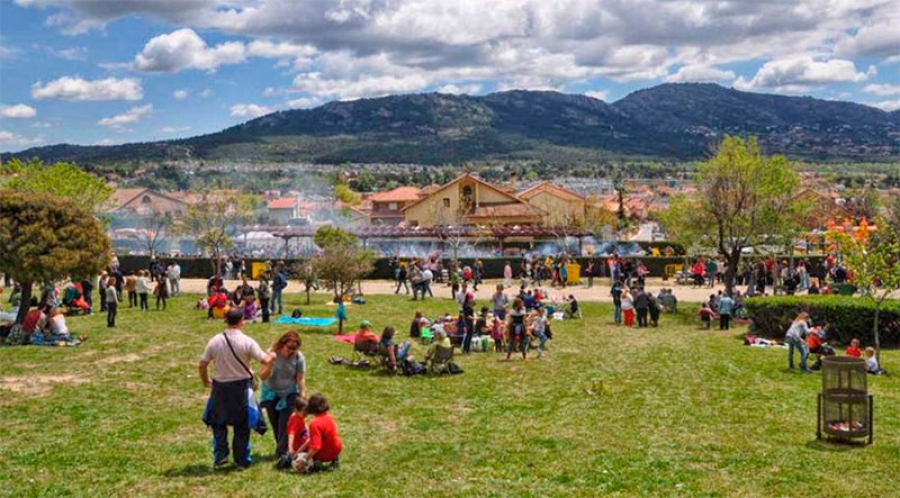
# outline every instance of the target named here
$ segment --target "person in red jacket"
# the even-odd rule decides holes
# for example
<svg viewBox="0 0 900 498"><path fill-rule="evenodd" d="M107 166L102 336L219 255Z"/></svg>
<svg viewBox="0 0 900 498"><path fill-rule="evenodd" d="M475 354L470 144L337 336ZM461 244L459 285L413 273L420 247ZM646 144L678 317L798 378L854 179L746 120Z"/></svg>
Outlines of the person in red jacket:
<svg viewBox="0 0 900 498"><path fill-rule="evenodd" d="M308 427L309 435L309 444L307 456L308 460L313 462L310 472L324 470L323 463L330 462L333 470L339 470L339 459L342 449L342 443L339 437L336 424L329 412L330 408L326 398L321 394L315 394L308 401L307 414L314 416Z"/></svg>
<svg viewBox="0 0 900 498"><path fill-rule="evenodd" d="M846 349L845 354L850 357L861 358L862 352L859 346L861 344L857 338L852 338L850 345Z"/></svg>

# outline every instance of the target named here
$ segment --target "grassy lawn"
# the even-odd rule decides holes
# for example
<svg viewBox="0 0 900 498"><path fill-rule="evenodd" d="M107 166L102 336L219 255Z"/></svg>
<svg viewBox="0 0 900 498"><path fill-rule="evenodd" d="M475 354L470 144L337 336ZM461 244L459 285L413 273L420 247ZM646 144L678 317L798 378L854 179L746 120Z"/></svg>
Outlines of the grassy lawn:
<svg viewBox="0 0 900 498"><path fill-rule="evenodd" d="M344 442L341 471L305 476L273 471L271 435L253 437L255 465L245 473L211 471L211 434L200 420L206 395L198 379L196 363L205 343L224 324L205 320L205 312L193 310L194 297L172 298L168 311L140 314L135 309L121 308L118 329L105 329L105 316L69 318L70 328L91 338L77 348L7 347L0 349L0 496L285 496L310 491L319 495L360 496L460 495L465 496L892 496L900 486L900 393L898 376L868 378L875 400L875 445L849 448L816 442L816 397L822 378L786 371L785 351L741 347L742 327L727 333L698 330L691 310L674 317L664 315L660 329L628 330L611 325L611 306L583 302L585 321L556 322L548 358L504 363L496 354L475 354L457 359L466 373L455 376L409 378L327 364L330 355L350 356L350 346L333 340L328 329L302 329L310 390L328 395ZM430 300L421 305L397 296L371 296L367 305L348 307L351 325L370 318L377 330L392 323L404 338L417 305L431 317L453 309L450 300ZM253 323L244 329L266 348L287 326ZM900 353L888 350L881 361L888 370L898 370ZM306 316L330 316L334 308L303 305ZM289 295L285 309L299 307L305 297ZM425 348L417 344L413 350L420 359Z"/></svg>

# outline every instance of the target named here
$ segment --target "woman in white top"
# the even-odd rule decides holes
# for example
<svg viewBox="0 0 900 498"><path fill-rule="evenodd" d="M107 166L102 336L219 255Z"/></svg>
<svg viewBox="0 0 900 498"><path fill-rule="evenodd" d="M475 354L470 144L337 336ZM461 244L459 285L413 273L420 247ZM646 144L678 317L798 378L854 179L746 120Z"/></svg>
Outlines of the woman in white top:
<svg viewBox="0 0 900 498"><path fill-rule="evenodd" d="M66 341L70 340L70 333L66 323L65 316L60 308L53 308L50 313L47 321L47 325L50 335L51 336L46 338L51 341Z"/></svg>
<svg viewBox="0 0 900 498"><path fill-rule="evenodd" d="M627 288L622 291L621 300L621 307L624 318L624 325L631 328L634 324L635 313L634 302L632 295Z"/></svg>
<svg viewBox="0 0 900 498"><path fill-rule="evenodd" d="M811 373L807 366L807 360L809 352L806 338L809 334L809 315L805 312L800 312L792 323L786 334L786 341L789 347L788 352L788 362L790 370L794 368L793 354L795 349L799 350L801 358L800 367L803 372L807 373Z"/></svg>

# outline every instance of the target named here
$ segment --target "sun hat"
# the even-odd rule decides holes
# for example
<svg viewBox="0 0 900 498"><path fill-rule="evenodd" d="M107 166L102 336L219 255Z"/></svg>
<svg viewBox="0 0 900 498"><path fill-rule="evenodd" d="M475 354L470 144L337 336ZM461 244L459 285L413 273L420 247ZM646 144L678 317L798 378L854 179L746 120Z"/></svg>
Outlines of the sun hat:
<svg viewBox="0 0 900 498"><path fill-rule="evenodd" d="M368 320L362 320L361 324L360 325L361 328L371 328L371 322Z"/></svg>

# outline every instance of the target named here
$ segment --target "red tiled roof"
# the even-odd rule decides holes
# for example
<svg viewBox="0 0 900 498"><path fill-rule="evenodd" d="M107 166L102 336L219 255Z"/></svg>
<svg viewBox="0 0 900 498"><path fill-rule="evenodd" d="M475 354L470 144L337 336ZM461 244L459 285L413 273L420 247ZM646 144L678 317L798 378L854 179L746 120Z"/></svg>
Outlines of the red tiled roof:
<svg viewBox="0 0 900 498"><path fill-rule="evenodd" d="M296 207L297 203L295 198L283 198L273 200L268 203L268 209L293 209Z"/></svg>
<svg viewBox="0 0 900 498"><path fill-rule="evenodd" d="M410 202L418 200L421 191L419 188L412 186L405 186L403 187L399 187L389 191L383 192L378 192L371 195L368 199L374 202Z"/></svg>
<svg viewBox="0 0 900 498"><path fill-rule="evenodd" d="M542 182L518 194L519 197L527 200L541 192L545 192L568 201L582 201L585 199L578 194L568 189L554 185L548 182Z"/></svg>

